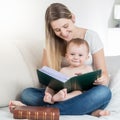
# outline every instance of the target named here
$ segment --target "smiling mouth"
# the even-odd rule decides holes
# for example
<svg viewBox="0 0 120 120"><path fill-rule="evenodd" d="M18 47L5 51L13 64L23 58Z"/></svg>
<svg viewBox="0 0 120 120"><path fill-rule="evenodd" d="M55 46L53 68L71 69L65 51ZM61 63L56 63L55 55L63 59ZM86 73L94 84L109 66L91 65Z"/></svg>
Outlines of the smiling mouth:
<svg viewBox="0 0 120 120"><path fill-rule="evenodd" d="M79 61L73 61L71 62L78 63L79 63Z"/></svg>

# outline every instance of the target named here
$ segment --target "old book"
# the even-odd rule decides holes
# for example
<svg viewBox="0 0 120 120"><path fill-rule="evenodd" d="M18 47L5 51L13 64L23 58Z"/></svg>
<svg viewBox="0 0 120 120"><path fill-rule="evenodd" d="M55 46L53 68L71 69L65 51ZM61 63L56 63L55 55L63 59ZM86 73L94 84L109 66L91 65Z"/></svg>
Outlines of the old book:
<svg viewBox="0 0 120 120"><path fill-rule="evenodd" d="M101 72L100 68L99 70L97 70L87 73L75 76L70 78L65 75L64 74L57 71L49 67L45 66L40 69L37 69L37 72L38 78L40 82L41 83L47 86L48 86L56 91L58 91L64 88L67 88L68 92L75 90L79 90L84 91L89 89L93 87L94 86L93 84L95 80L101 76Z"/></svg>
<svg viewBox="0 0 120 120"><path fill-rule="evenodd" d="M48 107L44 107L30 106L18 106L14 109L13 114L13 118L16 119L22 119L37 120L59 120L59 117L60 113L58 108Z"/></svg>

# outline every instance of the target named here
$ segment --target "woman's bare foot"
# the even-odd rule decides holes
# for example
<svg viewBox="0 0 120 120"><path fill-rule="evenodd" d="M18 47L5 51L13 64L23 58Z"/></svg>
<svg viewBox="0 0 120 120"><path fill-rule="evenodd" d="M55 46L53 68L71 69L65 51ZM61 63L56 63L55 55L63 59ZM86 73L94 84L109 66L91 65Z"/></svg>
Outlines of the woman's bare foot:
<svg viewBox="0 0 120 120"><path fill-rule="evenodd" d="M9 109L11 113L12 113L16 106L26 106L26 105L19 101L10 101L9 104Z"/></svg>
<svg viewBox="0 0 120 120"><path fill-rule="evenodd" d="M67 89L63 89L61 90L53 96L52 100L55 102L63 101L65 98L67 94Z"/></svg>
<svg viewBox="0 0 120 120"><path fill-rule="evenodd" d="M45 100L43 101L51 104L55 103L52 101L52 95L51 94L46 92L43 100Z"/></svg>
<svg viewBox="0 0 120 120"><path fill-rule="evenodd" d="M90 115L98 117L102 116L106 116L110 115L110 112L106 110L97 110L95 111Z"/></svg>

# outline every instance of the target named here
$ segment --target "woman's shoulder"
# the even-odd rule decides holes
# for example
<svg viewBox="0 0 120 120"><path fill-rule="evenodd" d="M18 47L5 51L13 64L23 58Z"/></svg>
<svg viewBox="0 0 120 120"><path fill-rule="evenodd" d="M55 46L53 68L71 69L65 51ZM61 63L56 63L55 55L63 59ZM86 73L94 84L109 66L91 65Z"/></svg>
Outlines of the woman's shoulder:
<svg viewBox="0 0 120 120"><path fill-rule="evenodd" d="M84 28L80 28L80 31L87 33L91 33L92 34L97 33L97 32L91 29Z"/></svg>
<svg viewBox="0 0 120 120"><path fill-rule="evenodd" d="M90 49L90 50L92 54L98 51L103 48L103 44L100 37L96 31L88 29L86 32L85 37L84 39L89 43Z"/></svg>
<svg viewBox="0 0 120 120"><path fill-rule="evenodd" d="M90 29L86 29L86 36L95 36L99 34L95 31Z"/></svg>
<svg viewBox="0 0 120 120"><path fill-rule="evenodd" d="M101 39L97 32L93 30L88 29L87 31L86 29L86 33L84 39L90 43L96 44L94 43L100 43L101 41Z"/></svg>

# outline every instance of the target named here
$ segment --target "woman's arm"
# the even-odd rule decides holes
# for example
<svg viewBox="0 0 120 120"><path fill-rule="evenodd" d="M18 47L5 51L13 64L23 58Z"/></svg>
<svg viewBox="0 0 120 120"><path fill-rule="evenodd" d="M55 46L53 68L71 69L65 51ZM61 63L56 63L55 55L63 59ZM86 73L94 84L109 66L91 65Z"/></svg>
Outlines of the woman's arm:
<svg viewBox="0 0 120 120"><path fill-rule="evenodd" d="M44 47L42 57L41 66L48 66L47 59L47 53L45 48Z"/></svg>
<svg viewBox="0 0 120 120"><path fill-rule="evenodd" d="M108 85L109 81L108 73L107 70L105 61L104 50L102 49L97 52L93 54L93 65L95 69L101 69L102 71L102 76L96 80L94 84L99 85L97 84Z"/></svg>

